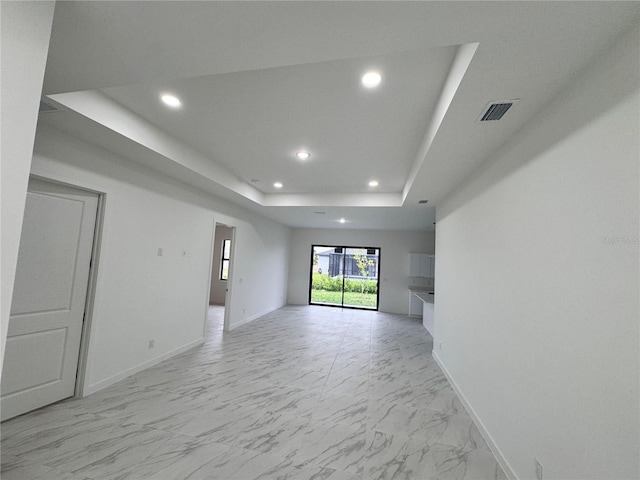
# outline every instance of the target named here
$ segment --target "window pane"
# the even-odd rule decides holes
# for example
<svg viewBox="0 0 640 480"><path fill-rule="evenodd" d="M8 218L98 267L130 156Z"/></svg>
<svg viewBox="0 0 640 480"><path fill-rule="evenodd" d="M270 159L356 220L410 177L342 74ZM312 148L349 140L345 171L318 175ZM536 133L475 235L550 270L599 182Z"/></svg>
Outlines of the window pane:
<svg viewBox="0 0 640 480"><path fill-rule="evenodd" d="M309 293L309 304L339 306L362 309L369 309L378 310L379 268L380 249L368 247L322 246L317 245L312 245Z"/></svg>
<svg viewBox="0 0 640 480"><path fill-rule="evenodd" d="M220 280L228 280L228 274L230 258L231 239L224 239L222 246L221 264L220 271Z"/></svg>
<svg viewBox="0 0 640 480"><path fill-rule="evenodd" d="M228 276L229 260L222 260L221 265L221 274L220 279L223 280L228 280Z"/></svg>

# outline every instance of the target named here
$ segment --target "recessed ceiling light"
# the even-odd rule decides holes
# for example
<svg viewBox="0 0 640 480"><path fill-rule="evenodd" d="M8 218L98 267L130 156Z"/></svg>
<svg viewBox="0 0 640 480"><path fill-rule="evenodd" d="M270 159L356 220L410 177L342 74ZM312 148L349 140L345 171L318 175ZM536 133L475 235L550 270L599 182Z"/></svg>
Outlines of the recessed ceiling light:
<svg viewBox="0 0 640 480"><path fill-rule="evenodd" d="M300 160L305 160L309 159L311 155L309 152L305 151L299 151L296 153L296 157Z"/></svg>
<svg viewBox="0 0 640 480"><path fill-rule="evenodd" d="M345 218L341 218L339 221L339 223L343 224L346 223L346 219Z"/></svg>
<svg viewBox="0 0 640 480"><path fill-rule="evenodd" d="M361 80L364 87L369 88L374 88L378 86L381 82L382 78L381 74L375 71L369 71L362 76Z"/></svg>
<svg viewBox="0 0 640 480"><path fill-rule="evenodd" d="M283 187L283 184L280 182L276 182L272 185L276 188L278 188L278 189Z"/></svg>
<svg viewBox="0 0 640 480"><path fill-rule="evenodd" d="M368 185L371 187L375 187L379 185L379 182L375 180L371 180L373 181L370 181Z"/></svg>
<svg viewBox="0 0 640 480"><path fill-rule="evenodd" d="M181 107L182 103L176 96L169 94L164 94L161 96L161 100L168 106L173 107L171 108L176 108Z"/></svg>

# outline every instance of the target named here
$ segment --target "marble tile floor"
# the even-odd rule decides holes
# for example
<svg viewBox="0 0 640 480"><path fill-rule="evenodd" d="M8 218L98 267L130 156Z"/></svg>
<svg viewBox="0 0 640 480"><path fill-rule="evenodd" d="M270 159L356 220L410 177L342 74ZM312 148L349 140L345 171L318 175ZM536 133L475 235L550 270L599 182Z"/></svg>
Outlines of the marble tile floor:
<svg viewBox="0 0 640 480"><path fill-rule="evenodd" d="M157 479L282 480L505 479L504 475L473 422L431 356L432 339L417 319L383 313L313 306L287 306L226 334L222 332L223 307L210 307L207 341L202 345L85 398L60 402L2 423L2 480Z"/></svg>

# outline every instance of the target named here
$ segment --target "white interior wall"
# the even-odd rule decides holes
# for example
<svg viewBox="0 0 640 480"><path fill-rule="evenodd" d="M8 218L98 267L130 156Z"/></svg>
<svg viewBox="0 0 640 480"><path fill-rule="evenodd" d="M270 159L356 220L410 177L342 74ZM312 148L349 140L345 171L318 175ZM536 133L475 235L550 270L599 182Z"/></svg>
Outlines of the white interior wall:
<svg viewBox="0 0 640 480"><path fill-rule="evenodd" d="M371 247L381 248L379 310L383 312L404 314L408 314L409 296L409 285L429 285L429 279L410 279L409 274L409 253L434 253L435 232L350 230L336 229L292 229L290 258L288 300L289 304L301 305L308 304L311 245L335 245Z"/></svg>
<svg viewBox="0 0 640 480"><path fill-rule="evenodd" d="M1 126L0 209L2 221L0 248L0 269L1 273L0 312L1 317L0 372L2 367L17 260L36 125L53 16L55 2L4 2L0 3L0 58Z"/></svg>
<svg viewBox="0 0 640 480"><path fill-rule="evenodd" d="M223 240L227 239L231 240L232 236L232 228L224 225L216 225L215 230L215 237L213 259L209 304L224 305L225 303L227 280L220 280L220 269L222 254L222 250Z"/></svg>
<svg viewBox="0 0 640 480"><path fill-rule="evenodd" d="M175 180L47 127L40 127L37 133L32 173L104 193L106 197L105 213L88 358L85 393L91 393L174 354L202 342L209 295L209 283L214 225L216 221L236 227L235 282L231 295L230 329L283 306L287 284L289 228L196 191ZM148 349L148 341L154 338L154 349ZM158 247L163 249L163 256L157 256Z"/></svg>
<svg viewBox="0 0 640 480"><path fill-rule="evenodd" d="M544 465L544 479L639 479L639 340L639 201L640 35L637 29L604 54L510 144L438 209L434 353L484 430L489 435L511 477L535 479L534 457Z"/></svg>

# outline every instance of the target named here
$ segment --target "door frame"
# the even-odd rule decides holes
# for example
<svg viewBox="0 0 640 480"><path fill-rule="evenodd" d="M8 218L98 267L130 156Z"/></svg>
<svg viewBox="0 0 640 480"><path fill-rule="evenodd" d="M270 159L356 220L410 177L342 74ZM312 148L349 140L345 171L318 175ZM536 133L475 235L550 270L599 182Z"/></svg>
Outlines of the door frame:
<svg viewBox="0 0 640 480"><path fill-rule="evenodd" d="M231 301L232 296L233 274L235 262L236 242L236 227L231 225L225 225L231 229L231 239L229 263L228 273L225 296L225 307L223 331L226 333L230 331L230 323Z"/></svg>
<svg viewBox="0 0 640 480"><path fill-rule="evenodd" d="M343 308L367 311L379 311L381 283L381 247L372 247L352 246L342 245L320 244L312 244L311 249L309 271L308 304L311 305L324 306L338 308ZM344 305L344 288L345 278L344 274L347 249L374 249L378 250L377 283L376 305L375 309L371 308L366 308L348 305ZM341 248L345 249L343 256L343 286L342 305L332 304L326 304L312 303L311 300L312 295L313 273L314 247L320 247Z"/></svg>
<svg viewBox="0 0 640 480"><path fill-rule="evenodd" d="M97 286L97 277L99 264L107 196L104 192L72 183L63 179L55 178L47 174L40 174L34 171L29 177L40 181L64 186L90 193L98 196L98 200L92 247L83 321L79 349L78 363L74 394L71 398L83 398L86 385L86 374L88 363L89 346L92 327L93 316Z"/></svg>
<svg viewBox="0 0 640 480"><path fill-rule="evenodd" d="M216 230L216 226L221 225L231 229L231 249L229 263L228 277L226 281L224 322L223 327L223 332L229 332L230 312L231 311L232 285L233 271L235 262L236 226L219 221L213 218L213 227L211 243L211 250L209 264L209 278L206 299L204 319L203 338L207 338L208 318L208 312L211 288L213 280L213 263L215 252Z"/></svg>

